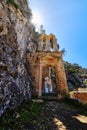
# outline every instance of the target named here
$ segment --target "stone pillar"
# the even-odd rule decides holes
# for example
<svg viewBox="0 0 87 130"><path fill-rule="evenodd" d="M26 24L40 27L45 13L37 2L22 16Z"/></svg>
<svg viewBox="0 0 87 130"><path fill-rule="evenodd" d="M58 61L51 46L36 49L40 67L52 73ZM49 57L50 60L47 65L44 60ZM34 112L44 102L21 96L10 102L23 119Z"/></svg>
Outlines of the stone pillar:
<svg viewBox="0 0 87 130"><path fill-rule="evenodd" d="M51 67L49 67L49 75L48 75L50 78L51 74Z"/></svg>
<svg viewBox="0 0 87 130"><path fill-rule="evenodd" d="M61 96L61 98L66 96L68 93L68 87L66 78L65 71L62 59L61 57L58 61L57 68L56 67L57 70L56 71L57 75L56 73L57 79L57 86L58 92L58 96Z"/></svg>
<svg viewBox="0 0 87 130"><path fill-rule="evenodd" d="M41 39L39 39L38 46L38 50L41 51L43 50L43 40Z"/></svg>
<svg viewBox="0 0 87 130"><path fill-rule="evenodd" d="M57 42L57 40L55 38L53 45L54 51L58 51Z"/></svg>
<svg viewBox="0 0 87 130"><path fill-rule="evenodd" d="M46 42L46 51L50 51L50 41L49 37L47 37Z"/></svg>
<svg viewBox="0 0 87 130"><path fill-rule="evenodd" d="M56 80L57 87L57 91L59 89L59 85L58 76L58 68L56 64L55 70Z"/></svg>
<svg viewBox="0 0 87 130"><path fill-rule="evenodd" d="M39 86L38 97L42 96L42 66L40 62L39 73Z"/></svg>

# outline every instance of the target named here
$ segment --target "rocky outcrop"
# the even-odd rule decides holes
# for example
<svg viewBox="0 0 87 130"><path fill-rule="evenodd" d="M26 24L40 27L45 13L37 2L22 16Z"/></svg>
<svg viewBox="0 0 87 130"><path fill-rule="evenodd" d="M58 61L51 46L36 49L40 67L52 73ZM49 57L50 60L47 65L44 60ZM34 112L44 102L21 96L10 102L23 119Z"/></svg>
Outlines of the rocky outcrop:
<svg viewBox="0 0 87 130"><path fill-rule="evenodd" d="M30 83L31 79L29 73L31 72L27 71L27 68L26 53L28 42L30 42L32 38L32 30L30 22L31 13L29 9L28 8L27 0L1 0L0 3L0 51L1 55L0 68L1 72L0 95L0 116L2 115L7 108L13 109L17 107L23 100L28 98L31 96L30 87L31 86Z"/></svg>
<svg viewBox="0 0 87 130"><path fill-rule="evenodd" d="M82 88L86 88L87 86L85 82L86 82L87 78L87 69L85 68L83 68L77 64L71 64L67 62L64 62L66 73L67 80L68 84L69 90L72 90L77 89L81 87Z"/></svg>
<svg viewBox="0 0 87 130"><path fill-rule="evenodd" d="M84 87L84 85L81 78L80 78L78 74L71 74L67 73L67 78L69 89L70 90L76 89L80 87Z"/></svg>

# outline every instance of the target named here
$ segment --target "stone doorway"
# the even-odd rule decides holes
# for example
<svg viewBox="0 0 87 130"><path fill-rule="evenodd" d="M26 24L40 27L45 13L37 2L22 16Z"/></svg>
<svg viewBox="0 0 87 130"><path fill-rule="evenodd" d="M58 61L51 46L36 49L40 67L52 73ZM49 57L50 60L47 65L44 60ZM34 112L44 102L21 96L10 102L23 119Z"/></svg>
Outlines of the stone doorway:
<svg viewBox="0 0 87 130"><path fill-rule="evenodd" d="M40 97L44 95L42 94L47 94L48 91L50 94L55 93L56 91L57 95L55 95L59 98L61 97L63 98L68 92L67 82L65 73L64 66L62 59L62 52L36 52L31 55L28 55L28 57L30 65L29 70L30 68L32 73L33 79L33 84L32 82L33 88L33 92L31 93L35 96L36 96ZM47 84L45 84L49 81L45 81L46 79L49 80L50 77L51 79L51 85L52 83L51 87ZM50 87L50 89L44 89L46 88L45 87L47 88L47 85L48 85L48 87L49 88ZM55 89L55 92L54 91Z"/></svg>
<svg viewBox="0 0 87 130"><path fill-rule="evenodd" d="M52 96L56 96L57 95L57 91L56 78L55 67L43 67L42 74L42 95L44 96L45 95Z"/></svg>

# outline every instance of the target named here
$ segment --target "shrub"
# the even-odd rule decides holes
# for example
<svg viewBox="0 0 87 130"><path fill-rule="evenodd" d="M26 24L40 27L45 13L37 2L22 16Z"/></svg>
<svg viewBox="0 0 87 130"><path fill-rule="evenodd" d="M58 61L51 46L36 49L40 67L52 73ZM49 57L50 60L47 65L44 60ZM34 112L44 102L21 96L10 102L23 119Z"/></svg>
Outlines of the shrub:
<svg viewBox="0 0 87 130"><path fill-rule="evenodd" d="M13 0L7 0L7 4L12 4L17 10L18 8L18 7L17 3Z"/></svg>

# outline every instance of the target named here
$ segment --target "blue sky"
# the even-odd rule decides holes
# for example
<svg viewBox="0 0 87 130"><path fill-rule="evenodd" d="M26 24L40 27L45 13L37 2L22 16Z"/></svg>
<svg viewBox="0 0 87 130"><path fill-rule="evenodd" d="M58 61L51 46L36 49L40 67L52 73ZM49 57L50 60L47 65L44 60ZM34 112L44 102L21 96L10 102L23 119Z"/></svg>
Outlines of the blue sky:
<svg viewBox="0 0 87 130"><path fill-rule="evenodd" d="M47 34L53 33L55 35L60 46L60 50L64 48L65 48L66 52L65 56L63 57L64 59L65 60L71 63L77 63L81 66L87 68L87 0L29 0L29 7L30 7L32 11L37 12L39 13L42 19L42 25L43 25L45 29Z"/></svg>

